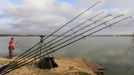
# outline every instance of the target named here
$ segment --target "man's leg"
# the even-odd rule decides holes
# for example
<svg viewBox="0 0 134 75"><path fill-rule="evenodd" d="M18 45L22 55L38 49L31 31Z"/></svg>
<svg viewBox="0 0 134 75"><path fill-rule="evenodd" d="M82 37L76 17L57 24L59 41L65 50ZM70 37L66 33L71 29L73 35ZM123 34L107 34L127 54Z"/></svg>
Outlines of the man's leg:
<svg viewBox="0 0 134 75"><path fill-rule="evenodd" d="M9 46L8 51L9 53L8 58L10 58L10 48Z"/></svg>
<svg viewBox="0 0 134 75"><path fill-rule="evenodd" d="M13 50L10 50L10 58L12 59L13 56L12 53Z"/></svg>
<svg viewBox="0 0 134 75"><path fill-rule="evenodd" d="M9 49L9 58L12 58L12 51L13 51L11 47Z"/></svg>

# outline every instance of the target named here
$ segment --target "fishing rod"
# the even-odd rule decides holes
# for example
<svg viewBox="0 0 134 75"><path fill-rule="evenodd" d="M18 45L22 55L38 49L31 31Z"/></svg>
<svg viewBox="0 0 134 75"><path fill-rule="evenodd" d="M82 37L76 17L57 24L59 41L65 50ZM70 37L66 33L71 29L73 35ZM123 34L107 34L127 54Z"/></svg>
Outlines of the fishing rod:
<svg viewBox="0 0 134 75"><path fill-rule="evenodd" d="M68 35L68 36L62 38L63 38L55 42L53 44L50 44L52 45L56 43L57 43L67 38L69 35L73 35L74 33L78 32L86 28L86 27L88 27L94 24L94 23L101 21L103 19L107 18L108 17L112 15L107 15L97 20L96 21ZM24 56L24 58L20 59L23 60L24 58L28 58L31 57L32 54L31 53L36 52L37 49L39 48L36 49L32 52ZM46 43L42 47L45 45L46 46L47 44ZM48 46L44 48L47 48ZM31 54L30 56L29 54ZM49 45L50 46L50 45Z"/></svg>
<svg viewBox="0 0 134 75"><path fill-rule="evenodd" d="M87 28L88 26L92 25L90 24L72 33L73 33L68 35L67 37L70 35L72 35L77 32L82 30L82 29ZM49 47L54 44L58 43L59 41L61 41L67 38L65 37L56 41L57 41L48 46L47 47ZM119 15L101 24L101 25L108 22L107 22L112 20L124 15ZM30 55L26 57L29 57L32 56L33 54ZM95 24L97 21L94 22ZM102 18L100 20L102 20ZM106 17L106 16L105 16ZM93 24L93 23L92 24ZM45 45L46 45L46 44ZM46 47L45 47L46 48ZM33 53L33 52L32 52Z"/></svg>
<svg viewBox="0 0 134 75"><path fill-rule="evenodd" d="M103 23L101 24L103 24L111 20L113 20L111 19L107 21ZM119 17L119 16L115 17L113 19ZM121 16L121 15L120 14L120 16Z"/></svg>
<svg viewBox="0 0 134 75"><path fill-rule="evenodd" d="M118 15L117 17L119 17ZM121 15L120 14L120 16L121 16ZM115 16L115 18L116 18L116 17ZM113 19L114 19L114 18L113 17ZM109 21L110 21L110 20L109 19ZM105 21L105 23L106 23L106 22Z"/></svg>
<svg viewBox="0 0 134 75"><path fill-rule="evenodd" d="M92 19L104 13L105 12L102 12L96 15L84 22L79 25L79 26L83 24ZM77 25L76 27L75 27L69 30L72 30L78 27ZM59 37L65 34L66 33L68 32L65 32L65 33L59 36ZM97 21L96 20L96 22L97 22Z"/></svg>
<svg viewBox="0 0 134 75"><path fill-rule="evenodd" d="M74 18L72 19L64 25L52 33L47 37L44 39L42 40L45 40L50 37L50 36L54 34L67 25L79 17L92 8L101 2L102 1L99 1L97 2L84 11Z"/></svg>
<svg viewBox="0 0 134 75"><path fill-rule="evenodd" d="M116 21L116 22L104 27L93 32L87 35L73 41L67 44L56 49L50 52L45 54L38 58L41 58L56 51L61 49L67 46L72 44L73 43L74 43L78 41L91 35L98 32L111 26L115 25L115 24L127 19L131 17L127 17L118 21ZM8 70L2 73L2 75L3 75L11 71L24 65L30 62L33 62L31 61L33 60L29 61L18 66L16 66L10 70Z"/></svg>
<svg viewBox="0 0 134 75"><path fill-rule="evenodd" d="M33 54L31 55L29 56L31 57L33 55L35 55ZM119 17L118 15L117 17ZM106 22L108 22L107 20ZM102 19L102 18L101 17L101 19ZM113 17L113 19L114 19L114 18ZM111 18L111 20L112 20L112 19ZM109 21L110 21L110 20L109 19ZM95 20L95 22L96 22L96 21ZM86 28L86 27L85 26L85 28ZM84 29L84 28L83 27L83 29ZM79 29L79 31L80 31L80 30ZM56 43L56 42L55 41L55 43ZM18 61L17 60L17 62L18 62Z"/></svg>
<svg viewBox="0 0 134 75"><path fill-rule="evenodd" d="M88 11L95 6L101 2L102 1L99 1L97 2L85 10L75 17L62 26L58 29L46 37L42 40L43 42L48 38L57 32L61 29L66 26L73 21L82 15L86 12ZM19 57L14 59L14 60L19 59L21 56L30 51L35 47L38 46L39 43L42 43L40 42L36 44L25 52L19 56L17 56Z"/></svg>
<svg viewBox="0 0 134 75"><path fill-rule="evenodd" d="M88 20L92 19L104 13L102 12L98 14L89 19ZM82 23L81 24L81 25L85 23L84 22ZM75 28L78 27L77 25ZM86 22L86 21L85 20L85 22ZM72 30L72 29L71 28L71 30ZM67 32L66 31L66 33L67 33ZM63 35L63 34L62 33L62 35Z"/></svg>
<svg viewBox="0 0 134 75"><path fill-rule="evenodd" d="M108 15L104 17L98 20L98 21L101 20L104 18L108 17L109 16L111 15ZM93 22L96 23L97 21ZM16 60L15 62L17 62ZM93 24L93 23L92 22L92 24ZM46 44L45 43L45 45L46 45Z"/></svg>
<svg viewBox="0 0 134 75"><path fill-rule="evenodd" d="M70 40L74 39L76 37L80 36L82 34L86 32L84 32L80 34L73 37L53 47L51 47L51 49L65 43L66 42L70 41ZM107 21L97 26L96 26L88 30L89 31L95 29L96 27L98 27L111 20L112 20L118 17L120 17L120 16L118 16L114 18ZM48 47L58 42L59 41L65 39L65 38L63 38L55 42L50 45ZM82 28L83 30L84 28ZM85 28L86 28L86 27ZM86 31L87 32L87 31ZM75 32L74 32L75 33Z"/></svg>
<svg viewBox="0 0 134 75"><path fill-rule="evenodd" d="M118 18L119 17L123 16L124 15L119 15L111 19L106 21L107 22L101 23L101 24L90 29L91 30L95 28L108 22L113 20L114 19ZM79 32L77 31L81 31L81 30L86 28L97 22L96 20L94 23L93 21L93 23L86 26L72 33L67 36L68 38L69 35L73 35L73 34ZM58 43L58 42L63 40L67 38L65 37L61 39L60 39L53 43L48 46L48 47L56 43ZM108 16L106 16L100 19L100 20L104 19L106 17ZM78 36L78 35L77 34L77 36ZM75 37L76 36L74 36L74 37ZM98 20L98 21L99 21L99 20Z"/></svg>
<svg viewBox="0 0 134 75"><path fill-rule="evenodd" d="M75 27L72 28L60 35L53 39L48 42L45 43L45 45L46 45L54 41L60 37L68 33L77 28L86 23L92 19L98 16L99 16L105 12L102 12L98 14L85 21L80 24L75 26ZM31 51L30 51L25 54L25 55L21 56L21 58L27 57L25 56L30 53L34 51L35 50ZM69 37L71 35L65 35L67 36L63 36L65 37ZM95 21L98 22L100 20L101 20L103 19L99 19L98 21ZM94 23L95 23L96 22L94 22ZM92 22L92 24L93 24L93 23Z"/></svg>

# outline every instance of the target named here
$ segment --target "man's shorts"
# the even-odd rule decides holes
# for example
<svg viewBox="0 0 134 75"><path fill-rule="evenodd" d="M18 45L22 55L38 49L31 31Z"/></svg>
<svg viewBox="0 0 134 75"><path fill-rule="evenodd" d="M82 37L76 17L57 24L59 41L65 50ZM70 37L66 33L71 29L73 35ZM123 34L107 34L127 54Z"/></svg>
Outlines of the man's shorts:
<svg viewBox="0 0 134 75"><path fill-rule="evenodd" d="M9 46L8 49L10 50L14 50L14 47Z"/></svg>

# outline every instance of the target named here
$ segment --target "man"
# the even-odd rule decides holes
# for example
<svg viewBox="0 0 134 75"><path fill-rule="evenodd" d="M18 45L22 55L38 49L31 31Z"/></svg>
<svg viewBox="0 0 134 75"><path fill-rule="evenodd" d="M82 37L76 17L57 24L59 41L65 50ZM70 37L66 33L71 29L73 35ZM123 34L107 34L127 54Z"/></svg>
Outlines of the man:
<svg viewBox="0 0 134 75"><path fill-rule="evenodd" d="M10 40L8 50L9 48L9 58L11 58L12 60L13 55L14 45L15 47L14 38L10 38L12 39Z"/></svg>

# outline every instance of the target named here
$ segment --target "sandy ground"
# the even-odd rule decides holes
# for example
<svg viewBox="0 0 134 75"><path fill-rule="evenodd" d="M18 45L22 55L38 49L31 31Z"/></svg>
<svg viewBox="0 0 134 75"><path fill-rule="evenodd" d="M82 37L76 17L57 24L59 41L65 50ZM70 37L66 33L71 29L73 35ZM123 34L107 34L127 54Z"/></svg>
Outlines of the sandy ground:
<svg viewBox="0 0 134 75"><path fill-rule="evenodd" d="M79 75L78 71L79 72L85 72L91 75L95 75L95 74L92 69L88 66L87 66L83 60L84 59L78 58L56 58L55 61L58 65L60 67L49 70L40 69L35 66L33 70L32 71L31 73L32 65L33 64L29 64L22 67L11 72L5 75ZM0 58L0 64L1 66L10 62L11 60L12 59L4 58Z"/></svg>

